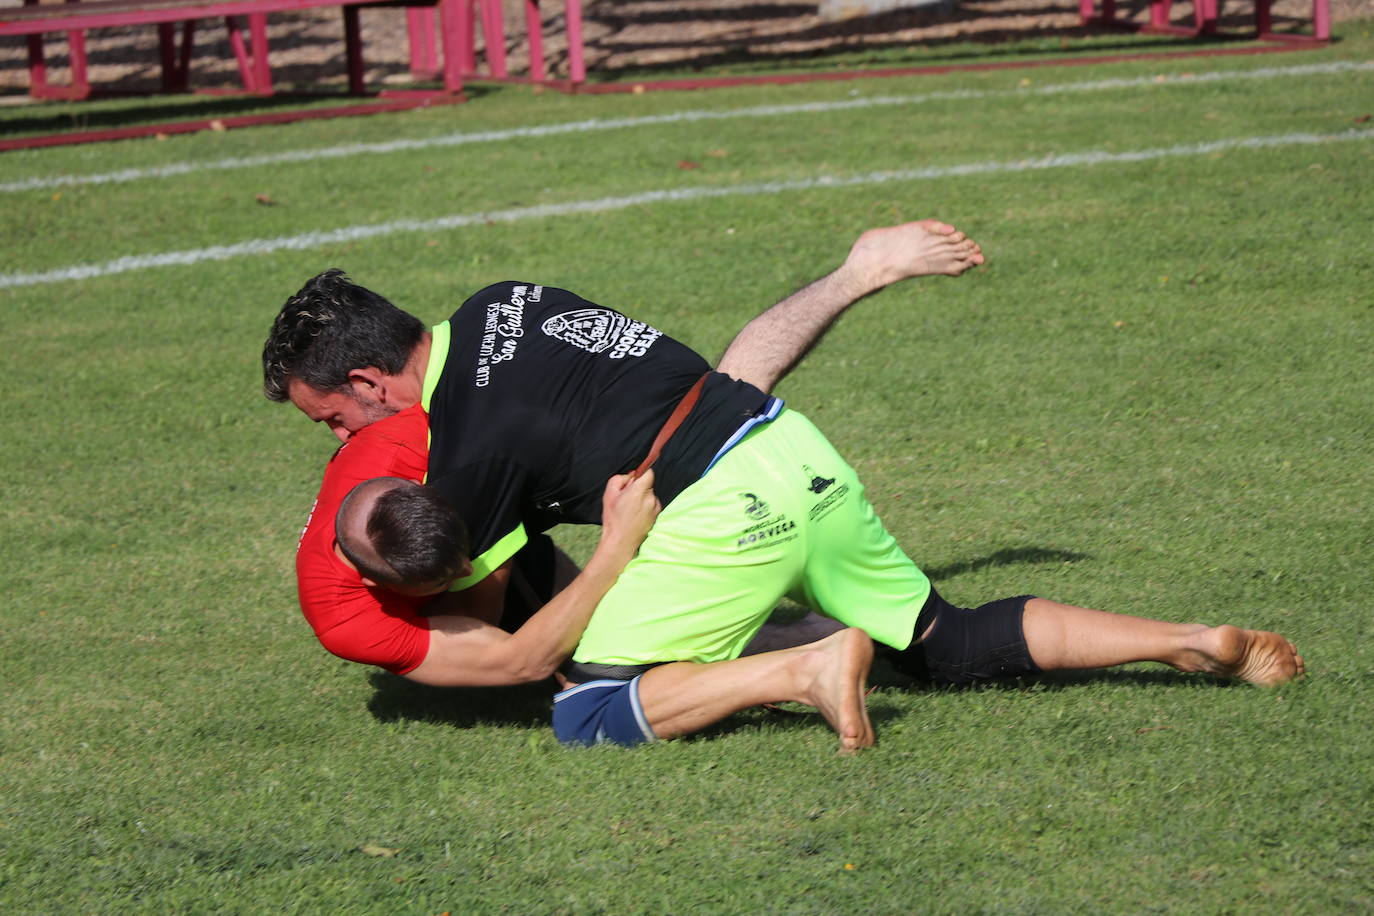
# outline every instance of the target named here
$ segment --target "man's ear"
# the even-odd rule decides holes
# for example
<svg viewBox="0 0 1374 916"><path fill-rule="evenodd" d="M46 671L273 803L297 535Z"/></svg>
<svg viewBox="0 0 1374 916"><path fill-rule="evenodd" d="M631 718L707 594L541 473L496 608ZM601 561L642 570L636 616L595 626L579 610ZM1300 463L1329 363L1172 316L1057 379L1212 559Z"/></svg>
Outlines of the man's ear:
<svg viewBox="0 0 1374 916"><path fill-rule="evenodd" d="M387 395L390 376L374 367L365 367L350 370L348 376L349 385L355 398L370 402L385 402Z"/></svg>

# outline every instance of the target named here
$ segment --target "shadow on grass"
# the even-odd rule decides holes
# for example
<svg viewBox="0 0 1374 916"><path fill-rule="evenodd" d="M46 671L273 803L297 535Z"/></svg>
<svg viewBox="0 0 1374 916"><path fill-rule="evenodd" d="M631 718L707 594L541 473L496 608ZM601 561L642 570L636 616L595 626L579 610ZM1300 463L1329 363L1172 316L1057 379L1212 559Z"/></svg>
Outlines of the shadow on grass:
<svg viewBox="0 0 1374 916"><path fill-rule="evenodd" d="M137 125L234 118L247 115L267 115L304 109L311 110L386 104L389 99L372 95L360 96L322 92L279 92L269 97L244 95L240 96L185 95L176 96L132 95L115 98L105 95L86 101L55 103L36 102L0 112L0 135L55 134L115 129ZM496 90L492 87L470 86L463 89L468 102Z"/></svg>
<svg viewBox="0 0 1374 916"><path fill-rule="evenodd" d="M1092 41L1090 32L1078 30L1059 41L1057 32L1047 32L1045 38L1055 38L1053 45L1044 40L1040 47L1023 38L929 39L915 46L907 42L875 43L840 43L828 48L794 52L778 52L751 46L703 53L689 59L631 65L617 70L590 74L595 82L630 82L688 76L734 76L780 72L819 72L838 69L853 70L952 66L1018 60L1026 62L1094 55L1127 54L1176 50L1194 50L1203 46L1202 40L1114 33L1120 38ZM1207 47L1235 41L1227 39L1211 39ZM647 49L635 46L633 52ZM1010 44L999 46L999 40Z"/></svg>
<svg viewBox="0 0 1374 916"><path fill-rule="evenodd" d="M1051 2L1036 8L993 9L989 4L962 4L939 8L897 10L835 22L814 22L815 5L766 4L734 9L671 7L649 14L638 4L620 13L613 1L595 6L595 21L607 31L586 43L591 58L657 55L667 57L659 62L630 63L612 70L598 67L591 77L594 81L623 82L698 74L735 75L783 70L798 71L988 64L1020 58L1025 63L1078 56L1190 51L1228 46L1253 39L1253 21L1247 11L1227 10L1218 20L1219 33L1207 36L1159 35L1100 25L1026 23L1065 11ZM1278 31L1302 31L1304 20L1284 17L1275 23ZM677 25L675 32L656 31L653 38L642 38L644 24ZM937 33L912 36L910 30L943 26ZM738 29L722 29L722 20L743 19ZM817 44L798 51L796 45Z"/></svg>
<svg viewBox="0 0 1374 916"><path fill-rule="evenodd" d="M1003 549L979 558L959 561L938 567L923 568L929 578L933 581L942 581L988 568L1018 565L1033 565L1051 563L1068 563L1091 559L1092 555L1051 548L1029 547Z"/></svg>
<svg viewBox="0 0 1374 916"><path fill-rule="evenodd" d="M380 722L407 720L450 725L456 729L488 724L546 727L550 724L552 698L557 686L551 681L506 688L441 688L422 685L391 674L376 672L368 677L375 691L367 704L369 712Z"/></svg>
<svg viewBox="0 0 1374 916"><path fill-rule="evenodd" d="M922 693L960 693L980 691L1017 692L1055 692L1097 686L1128 686L1142 688L1223 689L1251 687L1243 682L1206 675L1181 673L1162 666L1156 669L1119 668L1053 671L1034 676L968 685L937 685L913 681L896 672L883 682L876 677L870 679L870 684Z"/></svg>
<svg viewBox="0 0 1374 916"><path fill-rule="evenodd" d="M1107 686L1128 685L1138 687L1165 687L1191 689L1255 689L1244 682L1205 675L1182 673L1161 667L1153 670L1121 669L1102 669L1049 672L1030 682L1039 690L1056 692L1061 690L1093 686Z"/></svg>

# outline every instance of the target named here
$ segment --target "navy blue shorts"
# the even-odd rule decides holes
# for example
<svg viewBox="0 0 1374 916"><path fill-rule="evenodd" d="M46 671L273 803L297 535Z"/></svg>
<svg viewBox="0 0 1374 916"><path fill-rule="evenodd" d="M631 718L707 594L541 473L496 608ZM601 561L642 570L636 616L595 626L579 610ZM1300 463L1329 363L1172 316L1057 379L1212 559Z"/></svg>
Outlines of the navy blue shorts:
<svg viewBox="0 0 1374 916"><path fill-rule="evenodd" d="M639 700L639 676L631 680L597 680L586 682L559 693L554 697L553 728L559 741L568 746L590 746L600 744L636 745L657 740L643 713Z"/></svg>

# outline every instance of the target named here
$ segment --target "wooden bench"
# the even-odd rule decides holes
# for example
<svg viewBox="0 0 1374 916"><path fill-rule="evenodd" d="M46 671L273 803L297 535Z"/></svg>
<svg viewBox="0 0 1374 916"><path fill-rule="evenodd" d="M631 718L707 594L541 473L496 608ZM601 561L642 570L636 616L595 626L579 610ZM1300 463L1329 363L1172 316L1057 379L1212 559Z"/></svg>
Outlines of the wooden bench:
<svg viewBox="0 0 1374 916"><path fill-rule="evenodd" d="M412 73L425 80L443 74L443 93L460 94L464 76L483 76L476 71L473 6L480 3L490 76L500 79L508 78L500 0L71 0L43 3L27 0L20 7L0 7L0 36L24 36L28 45L31 95L41 99L82 99L90 95L84 34L88 29L137 25L157 25L163 91L187 91L196 22L207 19L224 20L245 92L268 96L273 92L266 27L268 14L324 7L342 9L349 92L365 94L359 9L366 7L405 7L409 16ZM48 81L43 35L55 32L67 32L71 75L69 86L55 86ZM530 32L532 78L543 80L542 30L537 0L525 0ZM567 0L570 50L576 81L583 80L580 0ZM444 49L441 65L436 49L436 43ZM247 39L240 22L247 20ZM578 34L571 34L575 19Z"/></svg>

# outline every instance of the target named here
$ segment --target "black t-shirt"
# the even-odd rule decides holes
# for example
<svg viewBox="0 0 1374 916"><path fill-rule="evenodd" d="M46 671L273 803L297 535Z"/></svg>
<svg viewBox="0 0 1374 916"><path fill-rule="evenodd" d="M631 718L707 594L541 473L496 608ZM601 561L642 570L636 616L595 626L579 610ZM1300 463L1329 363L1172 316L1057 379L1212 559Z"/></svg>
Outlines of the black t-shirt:
<svg viewBox="0 0 1374 916"><path fill-rule="evenodd" d="M653 328L561 289L509 281L490 286L469 298L435 334L426 387L431 436L427 483L438 487L458 510L470 528L476 580L505 560L529 535L562 523L600 523L602 493L608 477L632 470L642 461L667 417L709 366L699 354ZM708 378L697 405L663 449L655 465L655 491L664 506L703 473L727 439L768 404L770 397L751 385L714 372ZM443 368L437 380L431 377L441 363Z"/></svg>

